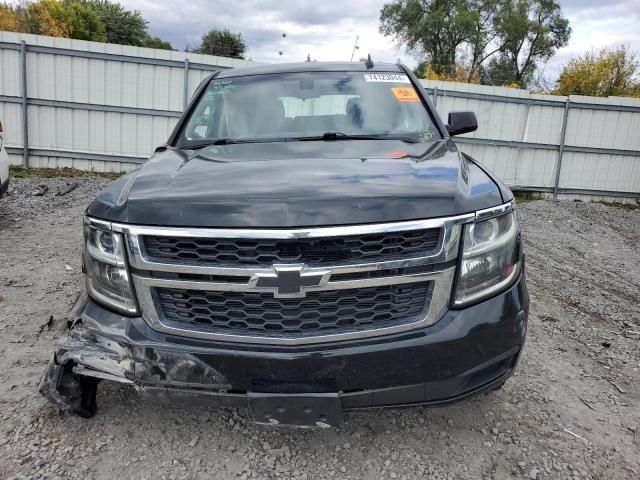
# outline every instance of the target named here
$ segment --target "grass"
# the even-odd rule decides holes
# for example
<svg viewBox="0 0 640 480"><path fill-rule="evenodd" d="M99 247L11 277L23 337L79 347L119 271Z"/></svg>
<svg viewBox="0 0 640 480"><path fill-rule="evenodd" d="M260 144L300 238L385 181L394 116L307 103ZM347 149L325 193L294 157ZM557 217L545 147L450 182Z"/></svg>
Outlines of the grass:
<svg viewBox="0 0 640 480"><path fill-rule="evenodd" d="M79 170L71 168L27 168L19 166L10 166L10 176L17 178L28 178L32 177L43 178L53 178L62 177L66 178L77 177L100 177L115 180L127 172L100 172Z"/></svg>
<svg viewBox="0 0 640 480"><path fill-rule="evenodd" d="M522 204L534 201L541 200L545 199L542 193L538 192L534 192L514 191L514 195L518 204Z"/></svg>
<svg viewBox="0 0 640 480"><path fill-rule="evenodd" d="M610 202L601 201L600 203L607 206L611 207L620 208L624 210L638 212L640 212L640 203L633 204L633 203Z"/></svg>

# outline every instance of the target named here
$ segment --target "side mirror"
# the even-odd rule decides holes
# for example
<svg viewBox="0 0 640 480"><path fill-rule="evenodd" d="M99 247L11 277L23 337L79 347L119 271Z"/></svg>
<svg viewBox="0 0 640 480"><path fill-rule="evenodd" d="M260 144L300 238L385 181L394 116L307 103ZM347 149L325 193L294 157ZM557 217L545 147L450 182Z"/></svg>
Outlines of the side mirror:
<svg viewBox="0 0 640 480"><path fill-rule="evenodd" d="M474 112L450 112L448 115L448 121L447 130L451 136L472 132L477 130L478 126L476 117Z"/></svg>

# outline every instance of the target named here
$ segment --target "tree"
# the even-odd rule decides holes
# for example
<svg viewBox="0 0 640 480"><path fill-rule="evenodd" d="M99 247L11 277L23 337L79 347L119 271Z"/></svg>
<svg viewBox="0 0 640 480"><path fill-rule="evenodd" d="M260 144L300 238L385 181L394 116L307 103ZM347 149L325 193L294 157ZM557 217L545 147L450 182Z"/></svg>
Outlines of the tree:
<svg viewBox="0 0 640 480"><path fill-rule="evenodd" d="M149 34L147 30L148 23L139 11L130 11L109 0L45 0L29 1L23 0L13 6L5 2L0 3L0 30L20 32L94 41L172 50L171 44Z"/></svg>
<svg viewBox="0 0 640 480"><path fill-rule="evenodd" d="M455 71L448 73L438 73L429 62L421 62L414 72L420 78L431 80L465 83L479 84L481 83L479 74L476 72L470 72L463 66L456 66Z"/></svg>
<svg viewBox="0 0 640 480"><path fill-rule="evenodd" d="M148 37L147 30L148 23L137 10L133 11L126 10L122 5L106 0L82 0L82 3L92 10L99 18L104 26L106 38L106 42L124 45L143 46Z"/></svg>
<svg viewBox="0 0 640 480"><path fill-rule="evenodd" d="M16 13L22 20L22 32L59 37L70 37L70 28L66 22L64 8L60 3L54 0L43 0L36 3L20 4L16 9Z"/></svg>
<svg viewBox="0 0 640 480"><path fill-rule="evenodd" d="M161 40L159 37L155 37L147 35L144 41L143 46L149 48L161 49L166 50L174 50L170 42Z"/></svg>
<svg viewBox="0 0 640 480"><path fill-rule="evenodd" d="M503 75L508 75L504 71L510 66L512 80L522 86L526 85L528 79L530 79L539 63L547 61L554 55L557 49L567 45L571 32L568 20L563 17L559 4L554 0L505 0L501 5L495 20L495 27L502 46L500 50L500 60L493 66L498 65L503 69Z"/></svg>
<svg viewBox="0 0 640 480"><path fill-rule="evenodd" d="M15 9L6 3L2 2L4 3L0 3L0 31L6 31L17 32L21 31L22 27L21 20Z"/></svg>
<svg viewBox="0 0 640 480"><path fill-rule="evenodd" d="M506 54L502 53L493 57L482 67L481 72L482 83L486 85L495 85L502 86L502 85L518 83L528 84L531 77L528 75L520 81L518 81L512 61Z"/></svg>
<svg viewBox="0 0 640 480"><path fill-rule="evenodd" d="M554 93L561 95L582 95L606 97L611 96L619 96L640 97L640 63L634 53L629 51L628 47L620 46L612 49L605 48L599 51L597 55L592 51L587 53L583 56L571 59L564 68L557 81L557 87Z"/></svg>
<svg viewBox="0 0 640 480"><path fill-rule="evenodd" d="M495 28L494 20L496 11L499 5L499 0L470 0L467 4L468 8L466 18L468 32L469 56L469 79L480 77L481 70L484 62L502 49L503 45L499 40L499 33Z"/></svg>
<svg viewBox="0 0 640 480"><path fill-rule="evenodd" d="M29 33L93 41L104 42L106 39L104 26L98 17L89 6L77 0L40 0L40 1L18 7L20 13L25 19L25 30Z"/></svg>
<svg viewBox="0 0 640 480"><path fill-rule="evenodd" d="M225 28L226 29L213 29L207 33L202 38L202 42L200 48L193 50L196 53L243 59L246 51L246 44L240 33L236 34Z"/></svg>
<svg viewBox="0 0 640 480"><path fill-rule="evenodd" d="M63 18L69 28L69 37L75 39L103 42L106 42L105 27L96 14L89 6L83 4L77 0L62 0L63 10Z"/></svg>
<svg viewBox="0 0 640 480"><path fill-rule="evenodd" d="M522 86L530 78L538 63L548 60L559 47L566 45L571 32L567 20L562 17L560 8L555 0L393 0L383 6L380 15L380 30L384 35L395 37L399 43L408 47L439 76L459 78L462 71L467 72L469 82L479 76L484 80L492 80L497 72L501 73L500 80L491 84L500 84L516 82Z"/></svg>
<svg viewBox="0 0 640 480"><path fill-rule="evenodd" d="M457 49L469 38L470 34L465 7L466 2L458 0L394 0L382 7L380 14L380 32L386 36L392 36L420 56L424 55L426 60L437 74L452 75L455 70Z"/></svg>

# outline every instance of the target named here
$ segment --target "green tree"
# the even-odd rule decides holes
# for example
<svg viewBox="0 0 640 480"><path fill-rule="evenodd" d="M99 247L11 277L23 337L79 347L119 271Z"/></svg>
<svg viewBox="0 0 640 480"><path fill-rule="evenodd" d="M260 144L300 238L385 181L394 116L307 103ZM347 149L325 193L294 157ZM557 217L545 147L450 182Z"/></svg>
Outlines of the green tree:
<svg viewBox="0 0 640 480"><path fill-rule="evenodd" d="M457 50L470 36L469 27L467 17L466 2L459 0L393 0L382 7L380 14L380 31L383 35L395 37L399 43L404 44L419 56L423 56L437 74L451 75L455 72Z"/></svg>
<svg viewBox="0 0 640 480"><path fill-rule="evenodd" d="M563 17L559 4L554 0L507 0L502 1L494 22L496 31L501 45L499 59L493 64L493 68L499 67L502 75L506 77L511 76L510 80L524 87L533 74L538 64L549 60L557 50L568 43L571 33L568 20ZM497 85L501 82L492 82Z"/></svg>
<svg viewBox="0 0 640 480"><path fill-rule="evenodd" d="M481 69L481 79L483 84L488 85L494 85L501 86L511 84L516 84L520 85L529 83L533 72L527 72L527 75L519 81L516 75L512 60L508 56L502 53L491 58Z"/></svg>
<svg viewBox="0 0 640 480"><path fill-rule="evenodd" d="M495 27L495 14L500 4L500 0L469 0L466 4L467 10L465 17L467 25L466 27L468 34L467 42L469 46L468 62L469 79L473 78L476 79L480 77L483 64L489 59L499 52L504 46L500 40L499 33Z"/></svg>
<svg viewBox="0 0 640 480"><path fill-rule="evenodd" d="M467 72L469 82L479 77L490 80L499 71L503 76L494 84L513 83L524 84L539 63L549 59L559 47L566 45L571 31L555 0L393 0L383 6L380 15L380 30L384 35L393 37L414 52L418 58L436 74L442 77L460 78L460 72Z"/></svg>
<svg viewBox="0 0 640 480"><path fill-rule="evenodd" d="M170 42L164 41L158 37L147 35L144 41L143 46L149 48L161 49L166 50L174 50Z"/></svg>
<svg viewBox="0 0 640 480"><path fill-rule="evenodd" d="M20 6L19 13L25 20L25 30L30 33L83 40L102 42L106 40L104 25L89 6L77 0L40 0L40 1Z"/></svg>
<svg viewBox="0 0 640 480"><path fill-rule="evenodd" d="M126 10L122 5L106 0L82 0L82 3L94 12L103 23L107 42L124 45L143 46L148 37L147 30L148 23L139 11L135 10L134 11Z"/></svg>
<svg viewBox="0 0 640 480"><path fill-rule="evenodd" d="M102 42L106 41L105 28L100 19L92 9L76 0L63 0L61 3L63 4L66 20L69 30L70 38L84 40Z"/></svg>
<svg viewBox="0 0 640 480"><path fill-rule="evenodd" d="M243 59L247 46L241 34L232 33L228 28L223 29L213 29L207 33L202 38L202 42L200 47L193 51L196 53Z"/></svg>
<svg viewBox="0 0 640 480"><path fill-rule="evenodd" d="M592 51L571 60L564 68L557 81L556 91L552 92L559 95L582 95L606 97L611 96L619 96L640 97L640 64L635 53L631 52L627 46L620 46L612 49L604 48L596 54Z"/></svg>

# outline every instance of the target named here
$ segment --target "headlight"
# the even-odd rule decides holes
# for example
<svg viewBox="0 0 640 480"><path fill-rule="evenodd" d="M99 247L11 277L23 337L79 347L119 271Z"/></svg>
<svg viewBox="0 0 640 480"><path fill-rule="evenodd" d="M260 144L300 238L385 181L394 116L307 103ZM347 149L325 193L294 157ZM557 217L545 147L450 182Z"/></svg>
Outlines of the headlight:
<svg viewBox="0 0 640 480"><path fill-rule="evenodd" d="M126 314L136 314L137 310L126 264L123 238L121 234L97 227L85 221L84 232L85 243L84 256L87 292L96 301L107 306Z"/></svg>
<svg viewBox="0 0 640 480"><path fill-rule="evenodd" d="M507 286L516 278L520 269L519 230L515 212L511 212L501 216L465 225L463 241L462 257L460 263L454 299L454 306L461 306L478 300L496 293Z"/></svg>

